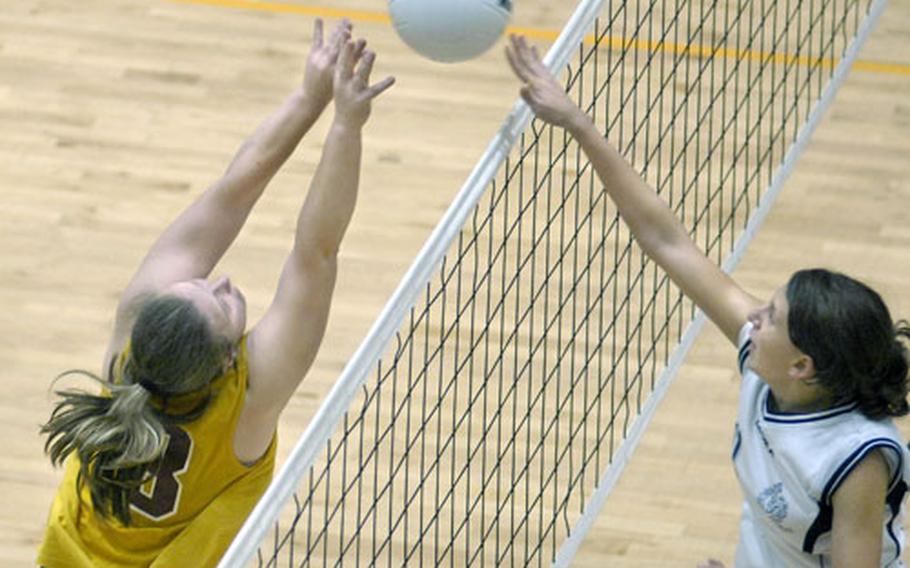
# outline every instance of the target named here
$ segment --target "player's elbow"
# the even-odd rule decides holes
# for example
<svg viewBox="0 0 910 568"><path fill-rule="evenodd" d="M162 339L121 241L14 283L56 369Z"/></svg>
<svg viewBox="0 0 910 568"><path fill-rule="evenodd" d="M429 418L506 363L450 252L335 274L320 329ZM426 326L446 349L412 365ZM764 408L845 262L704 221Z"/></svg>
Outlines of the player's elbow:
<svg viewBox="0 0 910 568"><path fill-rule="evenodd" d="M314 237L300 237L296 239L291 257L297 262L306 265L333 265L337 263L337 259L340 249L340 242L335 239Z"/></svg>

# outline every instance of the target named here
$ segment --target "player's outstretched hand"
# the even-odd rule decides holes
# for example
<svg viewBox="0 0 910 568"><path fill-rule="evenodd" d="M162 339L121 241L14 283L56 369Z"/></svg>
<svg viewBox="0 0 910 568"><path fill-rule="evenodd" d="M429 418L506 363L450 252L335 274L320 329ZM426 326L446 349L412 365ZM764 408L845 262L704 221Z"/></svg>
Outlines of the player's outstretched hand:
<svg viewBox="0 0 910 568"><path fill-rule="evenodd" d="M351 38L352 24L347 18L343 19L337 23L328 40L324 40L323 23L322 19L316 18L314 25L312 45L308 57L304 77L303 87L305 95L311 100L317 108L322 109L331 101L333 94L333 81L335 66L344 45Z"/></svg>
<svg viewBox="0 0 910 568"><path fill-rule="evenodd" d="M394 77L389 76L374 84L370 85L370 77L376 56L374 52L366 49L366 41L362 40L348 41L342 46L334 74L334 90L336 118L348 126L361 127L369 118L372 100L389 88L394 82Z"/></svg>
<svg viewBox="0 0 910 568"><path fill-rule="evenodd" d="M547 123L566 128L570 127L580 119L586 119L583 113L567 96L565 90L542 62L536 48L529 45L525 37L518 35L510 35L510 41L506 48L507 59L513 71L523 84L520 90L521 96L534 112L537 117Z"/></svg>

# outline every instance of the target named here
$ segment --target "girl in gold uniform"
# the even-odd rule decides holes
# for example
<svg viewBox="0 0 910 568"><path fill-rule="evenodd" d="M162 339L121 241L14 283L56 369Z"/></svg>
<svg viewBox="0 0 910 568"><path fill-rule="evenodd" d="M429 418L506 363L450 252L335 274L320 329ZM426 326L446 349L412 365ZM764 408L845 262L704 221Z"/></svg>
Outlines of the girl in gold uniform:
<svg viewBox="0 0 910 568"><path fill-rule="evenodd" d="M245 142L221 179L178 216L153 245L121 297L101 376L77 370L101 383L101 394L65 389L43 431L47 436L46 450L54 464L66 463L66 472L53 504L37 563L48 568L214 566L270 481L275 459L275 434L278 416L311 365L323 337L337 271L337 252L354 210L359 180L362 129L370 114L372 100L393 84L391 77L370 85L370 76L375 57L362 40L351 41L351 24L343 20L324 41L322 21L317 20L302 85ZM293 248L283 268L275 296L262 318L247 331L245 298L227 277L210 279L211 272L233 242L265 187L332 99L335 111L320 161L298 218Z"/></svg>

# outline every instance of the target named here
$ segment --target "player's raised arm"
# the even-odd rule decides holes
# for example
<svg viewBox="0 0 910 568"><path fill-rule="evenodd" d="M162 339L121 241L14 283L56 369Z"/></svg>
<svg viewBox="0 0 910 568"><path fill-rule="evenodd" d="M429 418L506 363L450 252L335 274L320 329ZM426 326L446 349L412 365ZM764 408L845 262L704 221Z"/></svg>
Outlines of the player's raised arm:
<svg viewBox="0 0 910 568"><path fill-rule="evenodd" d="M540 120L565 129L578 141L632 233L644 252L666 271L673 281L695 302L732 342L736 343L738 333L749 313L762 303L743 290L696 246L684 227L667 205L615 149L605 140L592 121L568 97L562 87L541 61L535 48L531 47L523 37L512 36L506 52L511 69L522 82L521 95Z"/></svg>
<svg viewBox="0 0 910 568"><path fill-rule="evenodd" d="M316 19L312 46L307 60L303 83L255 131L241 146L223 176L180 214L163 232L150 249L121 298L115 335L131 328L131 314L138 300L147 294L159 292L176 282L197 278L206 278L235 239L268 183L288 158L331 100L332 96L332 75L340 46L349 38L351 26L348 21L340 22L327 40L323 40L323 22Z"/></svg>
<svg viewBox="0 0 910 568"><path fill-rule="evenodd" d="M394 83L391 76L370 86L370 76L376 54L365 49L365 41L345 43L339 57L334 78L335 115L327 136L321 159L298 217L294 245L284 267L274 299L261 320L252 329L249 336L250 384L243 424L250 427L246 434L239 433L254 447L264 447L272 433L279 414L313 361L324 334L336 277L338 250L354 210L358 190L361 159L361 131L370 114L372 101ZM239 453L243 452L243 440L236 443Z"/></svg>

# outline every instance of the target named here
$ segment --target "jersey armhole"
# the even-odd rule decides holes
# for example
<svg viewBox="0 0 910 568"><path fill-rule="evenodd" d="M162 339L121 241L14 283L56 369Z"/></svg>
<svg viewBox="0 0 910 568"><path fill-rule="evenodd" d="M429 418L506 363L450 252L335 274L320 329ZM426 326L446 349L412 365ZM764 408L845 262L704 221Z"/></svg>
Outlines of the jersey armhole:
<svg viewBox="0 0 910 568"><path fill-rule="evenodd" d="M875 450L891 450L882 452L890 471L888 490L890 492L903 476L903 456L898 443L889 438L875 438L864 443L847 457L835 470L823 489L820 501L827 505L831 505L831 498L839 487L858 464Z"/></svg>

